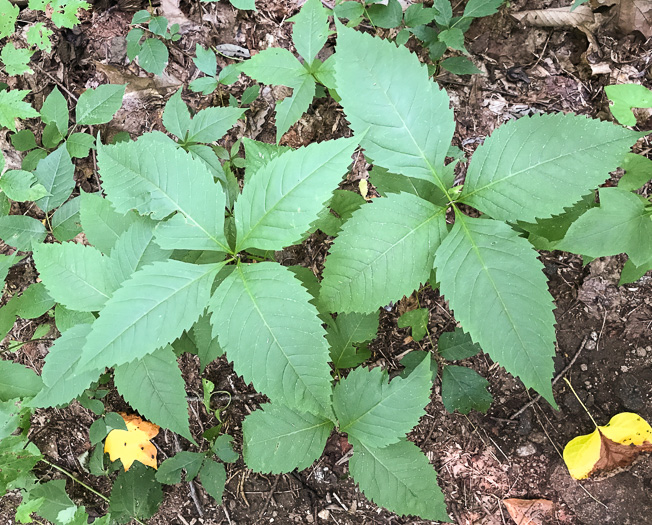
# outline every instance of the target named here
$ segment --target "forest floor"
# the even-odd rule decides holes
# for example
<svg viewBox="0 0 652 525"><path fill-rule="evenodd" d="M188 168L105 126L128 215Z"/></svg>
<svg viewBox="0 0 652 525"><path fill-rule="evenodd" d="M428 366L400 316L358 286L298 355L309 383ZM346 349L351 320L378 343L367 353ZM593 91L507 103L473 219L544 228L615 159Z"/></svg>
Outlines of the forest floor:
<svg viewBox="0 0 652 525"><path fill-rule="evenodd" d="M560 409L555 410L542 400L532 400L524 386L483 354L465 362L489 380L494 402L487 414L448 414L442 404L437 380L426 415L409 437L425 452L437 471L452 520L459 525L513 523L501 501L506 498L546 499L554 503L554 515L532 523L628 525L652 523L652 456L643 454L633 466L598 479L579 482L571 479L560 455L565 444L575 436L593 431L591 420L563 380L555 382L554 393ZM452 98L457 124L454 143L470 155L480 142L505 120L538 112L571 112L610 120L604 85L635 81L651 87L652 39L638 31L624 32L607 1L593 26L583 31L571 26L537 27L516 21L514 12L568 5L568 0L514 0L493 16L475 21L465 36L471 59L486 75L458 76L443 72L436 77ZM132 137L161 128L161 112L168 97L199 74L192 61L196 45L236 44L254 53L267 47L284 47L292 51L290 18L302 3L291 0L257 1L258 12L237 11L227 2L205 3L194 0L163 0L158 10L172 22L181 23L182 39L170 45L170 63L162 77L153 77L125 58L125 36L138 0L120 0L107 6L98 1L74 31L59 31L56 50L38 60L34 75L0 80L15 88L32 89L36 108L56 83L64 93L78 95L86 89L103 83L128 84L124 107L102 131L104 137L126 130ZM559 252L543 252L541 256L556 305L557 333L556 373L568 379L596 421L604 425L618 412L633 411L652 422L652 278L648 275L633 284L617 287L623 257L602 258L584 267L580 258ZM396 516L368 502L348 476L346 440L333 433L321 458L304 472L268 477L249 471L241 460L229 466L223 506L219 506L200 488L184 483L166 489L165 500L150 525L293 523L374 524L423 524L432 522ZM69 408L38 410L32 419L31 438L51 462L61 465L100 492L110 492L110 480L93 477L80 468L79 457L89 449L88 429L96 416L75 402ZM369 362L397 372L399 359L411 349L433 350L429 337L415 343L408 329L397 328L397 317L417 304L430 310L429 330L433 340L457 325L440 293L428 287L381 312L381 325ZM221 390L230 392L234 399L221 414L225 430L235 436L236 450L241 451L241 420L264 400L237 376L225 358L218 359L202 374ZM348 129L338 104L329 98L316 99L302 119L280 141L294 147L345 135ZM274 143L274 101L286 93L274 87L264 88L247 113L246 123L232 131L224 146L243 136ZM7 340L27 341L43 318L17 323L4 344L2 358L20 362L40 371L50 343L30 342L14 353L6 351ZM330 241L324 234L314 234L302 246L276 254L282 264L301 264L320 272ZM232 93L237 99L252 81L242 75L238 82L207 97L184 90L183 99L195 110L224 103ZM4 299L24 289L38 277L30 261L10 270ZM182 368L191 398L201 399L201 376L194 356L182 356ZM104 502L70 481L67 490L75 501L101 516L106 510ZM218 423L199 401L191 401L191 422L195 435ZM77 166L78 190L99 191L91 162ZM14 513L21 496L11 493L0 500L0 525L14 523ZM355 190L368 173L368 165L358 161L342 187ZM161 459L175 453L175 441L165 430L155 439ZM122 411L128 407L114 390L104 399L107 410ZM42 467L37 473L45 480L62 477L56 471ZM639 119L640 129L652 129L652 118ZM0 134L0 145L8 152L6 130ZM323 56L334 52L331 37ZM217 57L220 68L233 60ZM379 30L380 36L389 36L393 30Z"/></svg>

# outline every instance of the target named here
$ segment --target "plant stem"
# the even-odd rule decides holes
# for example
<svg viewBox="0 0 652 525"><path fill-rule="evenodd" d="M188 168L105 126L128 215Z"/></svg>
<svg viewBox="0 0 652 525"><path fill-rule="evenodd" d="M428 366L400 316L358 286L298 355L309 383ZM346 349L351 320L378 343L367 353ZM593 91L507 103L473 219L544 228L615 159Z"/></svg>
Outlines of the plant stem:
<svg viewBox="0 0 652 525"><path fill-rule="evenodd" d="M576 392L573 387L569 380L565 377L564 380L567 384L578 401L589 417L593 423L597 430L598 426L596 422L593 417Z"/></svg>
<svg viewBox="0 0 652 525"><path fill-rule="evenodd" d="M41 459L42 462L68 476L72 481L77 483L106 502L110 504L110 500L105 496L77 478L69 472L64 469L56 464L52 463L45 459ZM141 525L146 525L136 518L132 516L132 519Z"/></svg>

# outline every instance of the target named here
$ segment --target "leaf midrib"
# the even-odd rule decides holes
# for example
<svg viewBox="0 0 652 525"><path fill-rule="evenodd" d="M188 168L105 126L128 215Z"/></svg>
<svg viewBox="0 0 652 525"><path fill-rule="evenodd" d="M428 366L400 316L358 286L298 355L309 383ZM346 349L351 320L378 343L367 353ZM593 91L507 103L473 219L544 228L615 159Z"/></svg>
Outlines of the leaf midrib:
<svg viewBox="0 0 652 525"><path fill-rule="evenodd" d="M285 351L284 347L278 340L275 332L268 323L256 300L256 296L252 293L241 267L238 264L237 269L245 290L250 299L253 306L272 338L274 343L281 352L287 364L293 371L297 379L304 387L306 392L312 396L317 405L327 409L315 395L309 387L304 381L302 375L298 373L294 365ZM285 392L281 392L282 397L286 397Z"/></svg>

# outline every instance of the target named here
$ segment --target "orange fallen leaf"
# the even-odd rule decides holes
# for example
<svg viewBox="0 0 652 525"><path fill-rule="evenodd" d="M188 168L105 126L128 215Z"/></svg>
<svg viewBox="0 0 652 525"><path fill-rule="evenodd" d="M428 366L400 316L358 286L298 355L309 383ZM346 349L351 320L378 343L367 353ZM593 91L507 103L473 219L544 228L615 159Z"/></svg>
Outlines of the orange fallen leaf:
<svg viewBox="0 0 652 525"><path fill-rule="evenodd" d="M633 413L620 413L613 417L607 425L597 427L591 434L579 436L570 441L564 449L563 456L570 473L576 479L584 479L599 471L607 471L630 465L642 451L652 451L652 427L638 415Z"/></svg>
<svg viewBox="0 0 652 525"><path fill-rule="evenodd" d="M503 501L510 515L517 525L546 525L554 516L554 506L553 502L545 499L526 499L510 498Z"/></svg>
<svg viewBox="0 0 652 525"><path fill-rule="evenodd" d="M157 454L156 447L149 441L158 434L160 427L148 421L144 421L138 416L120 413L126 424L128 431L115 429L108 433L105 443L104 452L109 454L111 461L121 460L126 471L130 468L134 461L138 461L157 470Z"/></svg>

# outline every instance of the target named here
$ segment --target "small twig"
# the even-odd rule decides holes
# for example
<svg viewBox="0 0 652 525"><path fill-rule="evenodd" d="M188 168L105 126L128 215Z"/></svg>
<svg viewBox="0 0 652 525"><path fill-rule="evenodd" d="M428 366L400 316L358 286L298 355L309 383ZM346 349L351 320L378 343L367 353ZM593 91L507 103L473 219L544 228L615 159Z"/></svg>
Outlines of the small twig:
<svg viewBox="0 0 652 525"><path fill-rule="evenodd" d="M578 350L574 356L565 368L553 379L552 383L553 387L568 371L573 365L576 361L580 354L584 348L588 340L588 336L584 338ZM541 395L537 395L536 397L526 404L509 418L511 420L515 419L526 410L539 401L542 397Z"/></svg>
<svg viewBox="0 0 652 525"><path fill-rule="evenodd" d="M275 480L270 490L260 511L258 515L258 519L261 520L269 504L278 485L279 480L281 475L277 475Z"/></svg>
<svg viewBox="0 0 652 525"><path fill-rule="evenodd" d="M78 101L78 98L71 92L59 81L49 73L36 64L32 64L32 65L47 76L54 82L63 90L76 102Z"/></svg>

